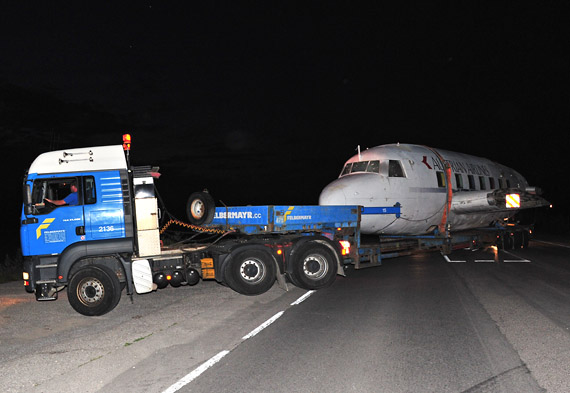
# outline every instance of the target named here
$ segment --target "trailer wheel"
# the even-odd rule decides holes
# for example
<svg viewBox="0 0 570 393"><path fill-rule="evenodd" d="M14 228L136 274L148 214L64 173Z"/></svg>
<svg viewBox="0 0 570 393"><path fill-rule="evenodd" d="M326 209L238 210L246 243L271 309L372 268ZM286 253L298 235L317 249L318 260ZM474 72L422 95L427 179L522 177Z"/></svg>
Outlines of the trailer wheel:
<svg viewBox="0 0 570 393"><path fill-rule="evenodd" d="M213 220L215 212L215 203L211 195L206 192L195 192L190 195L187 204L187 217L192 224L197 225L209 224Z"/></svg>
<svg viewBox="0 0 570 393"><path fill-rule="evenodd" d="M336 270L337 266L333 251L324 245L314 242L308 242L300 247L295 253L290 271L289 271L291 282L299 287L310 290L323 288L332 285L336 278Z"/></svg>
<svg viewBox="0 0 570 393"><path fill-rule="evenodd" d="M69 303L78 313L88 316L97 316L102 315L114 309L120 300L121 294L121 285L116 275L112 270L105 266L101 265L89 265L76 272L71 279L67 289Z"/></svg>
<svg viewBox="0 0 570 393"><path fill-rule="evenodd" d="M256 295L261 294L269 290L274 284L276 277L275 265L270 255L259 249L253 250L245 250L236 254L224 267L224 275L227 285L236 292L246 295Z"/></svg>

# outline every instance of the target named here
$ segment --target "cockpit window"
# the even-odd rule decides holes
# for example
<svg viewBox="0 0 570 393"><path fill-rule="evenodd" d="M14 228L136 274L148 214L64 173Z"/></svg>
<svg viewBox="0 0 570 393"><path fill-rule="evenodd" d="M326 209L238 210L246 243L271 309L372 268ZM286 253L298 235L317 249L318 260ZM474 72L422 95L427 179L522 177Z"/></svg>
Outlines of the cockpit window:
<svg viewBox="0 0 570 393"><path fill-rule="evenodd" d="M394 160L389 160L389 177L405 177L400 161Z"/></svg>
<svg viewBox="0 0 570 393"><path fill-rule="evenodd" d="M368 164L368 161L361 161L357 162L354 162L352 168L351 173L360 172L365 172Z"/></svg>
<svg viewBox="0 0 570 393"><path fill-rule="evenodd" d="M347 175L348 173L365 172L380 173L380 160L373 160L371 161L362 161L347 163L343 169L341 176Z"/></svg>
<svg viewBox="0 0 570 393"><path fill-rule="evenodd" d="M343 169L341 176L343 176L350 173L351 172L352 164L353 163L347 163Z"/></svg>
<svg viewBox="0 0 570 393"><path fill-rule="evenodd" d="M370 161L366 171L368 172L379 173L380 164L379 160L372 160L374 161Z"/></svg>

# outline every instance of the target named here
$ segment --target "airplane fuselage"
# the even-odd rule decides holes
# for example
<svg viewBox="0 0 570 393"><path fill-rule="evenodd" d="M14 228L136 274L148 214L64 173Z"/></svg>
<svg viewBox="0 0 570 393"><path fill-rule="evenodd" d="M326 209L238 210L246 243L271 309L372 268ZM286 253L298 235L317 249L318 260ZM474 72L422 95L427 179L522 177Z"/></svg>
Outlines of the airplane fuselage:
<svg viewBox="0 0 570 393"><path fill-rule="evenodd" d="M487 159L460 153L433 149L425 146L405 144L392 144L370 148L354 156L347 161L339 178L325 187L320 194L319 205L360 205L366 207L401 205L401 215L398 219L391 215L362 216L361 229L363 233L376 234L424 234L443 224L450 230L462 230L488 226L495 222L511 217L516 213L516 209L507 209L501 201L509 190L518 190L524 194L529 188L527 181L515 170Z"/></svg>

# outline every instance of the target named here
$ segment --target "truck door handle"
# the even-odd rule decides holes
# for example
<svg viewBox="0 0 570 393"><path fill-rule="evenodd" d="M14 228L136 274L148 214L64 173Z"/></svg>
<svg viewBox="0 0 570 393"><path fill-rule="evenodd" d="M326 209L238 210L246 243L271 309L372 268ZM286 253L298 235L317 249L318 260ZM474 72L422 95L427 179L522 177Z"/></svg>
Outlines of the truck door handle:
<svg viewBox="0 0 570 393"><path fill-rule="evenodd" d="M23 225L32 224L38 223L38 219L35 217L30 217L32 218L27 218L24 220L22 222Z"/></svg>
<svg viewBox="0 0 570 393"><path fill-rule="evenodd" d="M80 236L85 235L85 226L79 226L75 228L76 235Z"/></svg>

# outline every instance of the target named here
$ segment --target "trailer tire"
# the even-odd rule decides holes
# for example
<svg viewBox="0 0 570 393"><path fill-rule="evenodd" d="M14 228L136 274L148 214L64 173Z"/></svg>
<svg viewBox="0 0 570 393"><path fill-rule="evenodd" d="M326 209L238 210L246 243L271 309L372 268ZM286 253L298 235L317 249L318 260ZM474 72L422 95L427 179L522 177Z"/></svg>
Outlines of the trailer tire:
<svg viewBox="0 0 570 393"><path fill-rule="evenodd" d="M187 216L190 222L195 225L202 225L211 223L214 217L215 211L215 203L211 195L207 192L195 192L190 195L187 204Z"/></svg>
<svg viewBox="0 0 570 393"><path fill-rule="evenodd" d="M68 299L71 306L79 313L88 316L97 316L105 314L115 308L120 301L121 293L121 285L117 276L110 268L102 265L89 265L78 270L72 277L67 289Z"/></svg>
<svg viewBox="0 0 570 393"><path fill-rule="evenodd" d="M289 272L289 277L292 283L300 288L312 290L319 289L332 285L336 278L337 263L333 251L326 246L313 241L301 245L295 252Z"/></svg>
<svg viewBox="0 0 570 393"><path fill-rule="evenodd" d="M224 275L225 281L229 287L240 294L249 295L259 295L269 290L273 285L276 279L276 270L274 262L269 254L259 249L251 249L238 252L225 264L224 271Z"/></svg>

